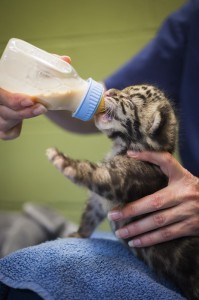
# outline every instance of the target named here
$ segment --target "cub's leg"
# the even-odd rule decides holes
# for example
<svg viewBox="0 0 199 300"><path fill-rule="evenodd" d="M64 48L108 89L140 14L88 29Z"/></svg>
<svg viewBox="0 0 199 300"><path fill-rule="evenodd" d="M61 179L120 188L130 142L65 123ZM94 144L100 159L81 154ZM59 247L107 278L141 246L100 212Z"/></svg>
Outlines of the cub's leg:
<svg viewBox="0 0 199 300"><path fill-rule="evenodd" d="M101 165L89 162L90 161L76 160L71 158L65 155L54 148L47 149L47 157L60 172L66 177L75 183L86 187L95 193L112 201L115 197L115 188L116 184L113 186L112 181L113 177L109 170L105 164L101 164ZM119 183L122 180L118 180ZM117 187L120 189L121 191L121 187ZM115 175L114 178L115 181Z"/></svg>
<svg viewBox="0 0 199 300"><path fill-rule="evenodd" d="M97 165L87 161L81 161L72 159L61 153L53 148L47 149L47 157L61 172L65 176L75 183L88 187L93 192L87 202L84 212L82 216L81 221L78 232L70 235L70 236L83 237L89 237L106 216L107 213L102 204L102 203L107 201L101 197L105 197L109 196L112 200L114 196L111 187L111 178L108 171L106 167Z"/></svg>
<svg viewBox="0 0 199 300"><path fill-rule="evenodd" d="M84 211L82 215L80 225L78 231L69 235L71 237L79 237L86 238L91 236L91 235L97 227L104 219L106 217L106 213L99 199L100 197L96 194L92 193L86 204Z"/></svg>

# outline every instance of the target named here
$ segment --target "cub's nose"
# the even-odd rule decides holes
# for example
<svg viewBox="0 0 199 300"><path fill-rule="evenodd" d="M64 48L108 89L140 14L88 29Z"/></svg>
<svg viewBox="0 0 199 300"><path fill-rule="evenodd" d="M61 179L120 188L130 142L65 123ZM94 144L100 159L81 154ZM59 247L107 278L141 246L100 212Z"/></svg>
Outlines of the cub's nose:
<svg viewBox="0 0 199 300"><path fill-rule="evenodd" d="M113 97L118 94L119 90L115 89L111 89L107 90L104 94L105 97Z"/></svg>

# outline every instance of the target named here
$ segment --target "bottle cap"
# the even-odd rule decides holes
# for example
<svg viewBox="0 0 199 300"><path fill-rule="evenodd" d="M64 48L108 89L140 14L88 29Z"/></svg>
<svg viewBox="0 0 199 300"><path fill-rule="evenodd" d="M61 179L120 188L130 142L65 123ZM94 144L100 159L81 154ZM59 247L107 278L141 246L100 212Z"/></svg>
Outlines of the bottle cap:
<svg viewBox="0 0 199 300"><path fill-rule="evenodd" d="M80 104L72 116L76 118L80 119L84 121L87 121L91 119L95 113L99 105L104 92L104 89L102 85L91 78L89 78L88 81L89 82L89 86L87 92L85 96L82 100Z"/></svg>

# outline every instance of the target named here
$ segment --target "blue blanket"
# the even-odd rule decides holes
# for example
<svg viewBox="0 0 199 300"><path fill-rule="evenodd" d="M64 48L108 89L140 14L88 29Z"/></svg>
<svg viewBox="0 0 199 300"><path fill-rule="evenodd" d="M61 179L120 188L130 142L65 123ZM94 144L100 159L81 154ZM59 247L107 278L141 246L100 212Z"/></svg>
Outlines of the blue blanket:
<svg viewBox="0 0 199 300"><path fill-rule="evenodd" d="M73 238L65 239L59 239L55 241L44 243L40 245L27 248L17 251L7 256L0 260L0 300L3 300L3 291L7 287L32 290L46 300L83 300L87 299L106 300L115 300L126 299L124 300L140 299L177 300L184 299L180 292L176 289L168 282L159 278L142 262L135 258L131 252L115 239L98 237L90 239L77 239Z"/></svg>

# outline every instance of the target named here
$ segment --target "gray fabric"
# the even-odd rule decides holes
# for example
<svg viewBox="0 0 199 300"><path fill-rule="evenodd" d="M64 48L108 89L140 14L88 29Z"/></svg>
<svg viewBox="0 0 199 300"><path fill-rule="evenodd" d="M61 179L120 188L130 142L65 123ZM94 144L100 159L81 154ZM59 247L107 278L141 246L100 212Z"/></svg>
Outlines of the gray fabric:
<svg viewBox="0 0 199 300"><path fill-rule="evenodd" d="M43 242L56 239L57 237L61 237L76 230L78 226L66 220L58 213L52 209L45 206L27 203L23 206L21 213L3 212L0 213L0 257L3 257L16 250L30 246L39 244Z"/></svg>

